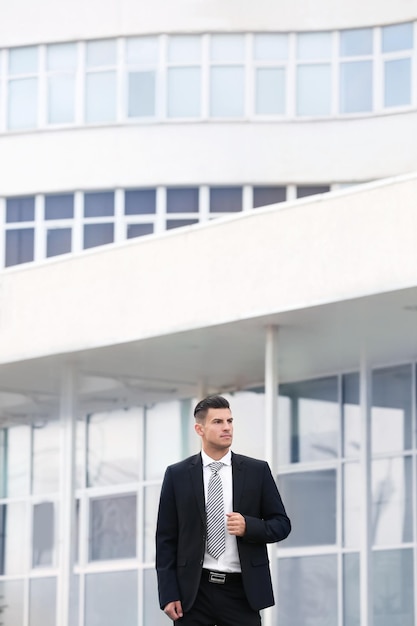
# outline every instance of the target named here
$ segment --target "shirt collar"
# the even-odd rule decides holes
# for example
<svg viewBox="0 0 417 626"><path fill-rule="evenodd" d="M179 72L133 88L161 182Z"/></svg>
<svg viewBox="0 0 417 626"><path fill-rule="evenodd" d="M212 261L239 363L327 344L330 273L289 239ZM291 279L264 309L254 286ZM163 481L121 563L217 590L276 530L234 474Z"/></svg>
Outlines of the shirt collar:
<svg viewBox="0 0 417 626"><path fill-rule="evenodd" d="M215 460L210 457L202 450L201 449L201 454L203 465L204 467L215 461ZM226 465L231 465L231 450L229 449L225 456L218 460L221 462Z"/></svg>

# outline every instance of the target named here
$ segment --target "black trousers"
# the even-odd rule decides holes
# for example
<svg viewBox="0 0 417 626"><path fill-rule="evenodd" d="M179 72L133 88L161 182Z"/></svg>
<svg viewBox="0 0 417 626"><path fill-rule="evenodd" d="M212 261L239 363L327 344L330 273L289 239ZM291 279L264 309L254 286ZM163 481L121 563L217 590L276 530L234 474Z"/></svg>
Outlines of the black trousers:
<svg viewBox="0 0 417 626"><path fill-rule="evenodd" d="M254 610L249 606L243 587L241 576L235 575L227 578L224 584L209 582L209 577L207 572L203 569L199 590L193 607L180 619L174 623L179 626L261 626L261 620L259 612Z"/></svg>

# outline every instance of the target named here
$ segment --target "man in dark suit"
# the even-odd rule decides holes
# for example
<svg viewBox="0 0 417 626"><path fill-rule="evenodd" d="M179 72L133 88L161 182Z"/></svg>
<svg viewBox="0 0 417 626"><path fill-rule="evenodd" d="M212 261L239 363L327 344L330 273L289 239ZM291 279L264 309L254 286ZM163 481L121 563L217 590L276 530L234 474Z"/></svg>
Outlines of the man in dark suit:
<svg viewBox="0 0 417 626"><path fill-rule="evenodd" d="M197 404L194 411L196 432L202 438L202 452L167 468L161 491L156 534L156 561L160 606L171 619L185 626L257 626L261 625L260 610L274 604L274 599L266 544L281 541L288 536L291 526L267 462L232 453L233 420L228 401L221 396L209 396Z"/></svg>

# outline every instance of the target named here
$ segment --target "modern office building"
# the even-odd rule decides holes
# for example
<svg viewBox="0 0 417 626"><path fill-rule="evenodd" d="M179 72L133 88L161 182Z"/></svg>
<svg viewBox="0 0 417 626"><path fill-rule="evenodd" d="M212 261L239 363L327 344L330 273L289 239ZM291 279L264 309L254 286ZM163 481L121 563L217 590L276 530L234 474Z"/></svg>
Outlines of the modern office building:
<svg viewBox="0 0 417 626"><path fill-rule="evenodd" d="M277 605L263 615L265 626L417 626L417 552L417 4L408 0L359 2L243 0L61 0L17 0L0 6L0 622L5 626L162 626L169 621L158 607L154 566L154 528L160 487L166 465L198 451L199 442L193 430L192 407L203 394L220 391L230 399L235 419L235 450L269 460L294 526L288 540L270 550Z"/></svg>

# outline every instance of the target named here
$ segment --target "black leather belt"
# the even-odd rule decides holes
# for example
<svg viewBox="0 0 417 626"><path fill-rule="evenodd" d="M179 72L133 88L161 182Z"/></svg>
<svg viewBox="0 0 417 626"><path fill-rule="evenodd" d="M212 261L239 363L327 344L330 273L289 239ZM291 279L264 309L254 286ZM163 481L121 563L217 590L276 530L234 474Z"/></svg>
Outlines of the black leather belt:
<svg viewBox="0 0 417 626"><path fill-rule="evenodd" d="M220 584L224 584L241 581L242 576L241 573L228 573L203 569L202 572L204 579L211 583Z"/></svg>

